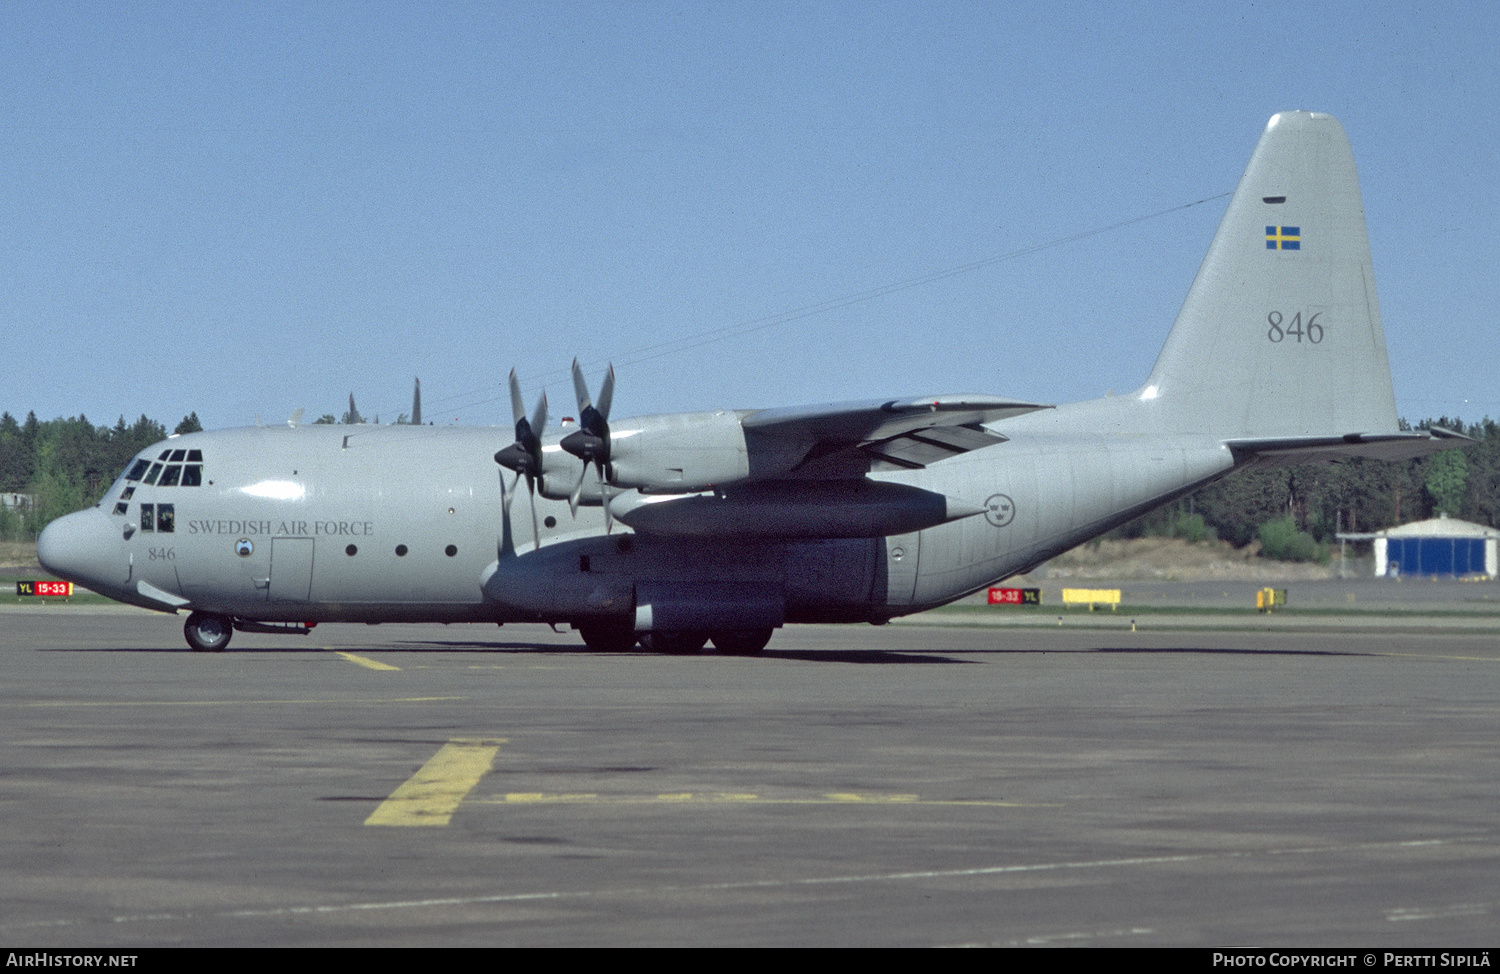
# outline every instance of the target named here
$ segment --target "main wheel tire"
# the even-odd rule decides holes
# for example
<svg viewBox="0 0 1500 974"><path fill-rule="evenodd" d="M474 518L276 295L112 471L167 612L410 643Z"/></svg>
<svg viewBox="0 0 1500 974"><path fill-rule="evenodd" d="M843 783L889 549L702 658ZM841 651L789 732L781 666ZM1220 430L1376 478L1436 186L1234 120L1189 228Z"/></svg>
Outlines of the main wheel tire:
<svg viewBox="0 0 1500 974"><path fill-rule="evenodd" d="M714 647L721 653L732 655L755 655L761 653L772 637L773 628L721 631L711 634Z"/></svg>
<svg viewBox="0 0 1500 974"><path fill-rule="evenodd" d="M590 623L577 626L578 632L587 646L592 650L598 652L627 652L634 648L637 640L636 633L628 621L624 623Z"/></svg>
<svg viewBox="0 0 1500 974"><path fill-rule="evenodd" d="M649 651L660 652L675 655L687 655L699 652L707 642L707 633L699 631L654 631L640 634L640 644Z"/></svg>
<svg viewBox="0 0 1500 974"><path fill-rule="evenodd" d="M224 616L194 611L187 619L184 625L184 635L189 646L196 652L216 652L224 650L227 646L233 633L233 624L231 619Z"/></svg>

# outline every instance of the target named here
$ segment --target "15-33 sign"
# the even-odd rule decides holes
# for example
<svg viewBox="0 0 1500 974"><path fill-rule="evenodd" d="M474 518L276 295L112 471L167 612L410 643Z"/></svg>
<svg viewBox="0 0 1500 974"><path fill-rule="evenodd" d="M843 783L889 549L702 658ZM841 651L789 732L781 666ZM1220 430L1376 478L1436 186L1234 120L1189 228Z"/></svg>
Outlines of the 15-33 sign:
<svg viewBox="0 0 1500 974"><path fill-rule="evenodd" d="M16 593L18 597L25 596L52 597L70 597L73 593L73 583L64 581L28 580L17 580L16 585Z"/></svg>

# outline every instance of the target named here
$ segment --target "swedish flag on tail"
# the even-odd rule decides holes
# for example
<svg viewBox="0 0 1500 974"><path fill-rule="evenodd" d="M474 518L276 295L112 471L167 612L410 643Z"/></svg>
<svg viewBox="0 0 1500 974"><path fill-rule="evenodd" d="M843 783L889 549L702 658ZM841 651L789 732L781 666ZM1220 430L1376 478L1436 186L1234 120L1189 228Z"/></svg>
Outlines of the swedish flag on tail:
<svg viewBox="0 0 1500 974"><path fill-rule="evenodd" d="M1300 250L1301 227L1266 226L1266 249L1273 250Z"/></svg>

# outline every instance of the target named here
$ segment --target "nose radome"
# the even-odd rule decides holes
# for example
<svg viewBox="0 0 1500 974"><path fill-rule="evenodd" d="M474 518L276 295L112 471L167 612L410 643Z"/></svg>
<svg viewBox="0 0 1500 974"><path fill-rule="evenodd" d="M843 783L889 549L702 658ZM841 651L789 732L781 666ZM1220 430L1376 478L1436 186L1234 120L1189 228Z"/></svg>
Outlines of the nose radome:
<svg viewBox="0 0 1500 974"><path fill-rule="evenodd" d="M37 557L40 564L54 575L73 581L85 581L99 578L106 549L103 544L111 527L108 516L96 508L70 514L53 521L44 529L37 542Z"/></svg>

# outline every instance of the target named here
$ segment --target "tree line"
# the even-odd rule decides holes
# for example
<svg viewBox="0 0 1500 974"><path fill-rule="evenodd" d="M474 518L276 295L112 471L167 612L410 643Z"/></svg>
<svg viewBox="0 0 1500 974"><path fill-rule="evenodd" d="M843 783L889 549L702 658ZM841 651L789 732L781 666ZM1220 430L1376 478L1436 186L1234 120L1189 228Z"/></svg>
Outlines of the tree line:
<svg viewBox="0 0 1500 974"><path fill-rule="evenodd" d="M1500 425L1489 419L1470 425L1444 417L1430 424L1461 431L1478 441L1473 445L1414 460L1395 463L1356 459L1342 462L1251 469L1228 478L1118 529L1116 536L1166 535L1198 540L1215 536L1240 548L1259 539L1266 554L1281 557L1314 557L1341 532L1369 532L1442 514L1500 528ZM169 435L164 425L143 415L128 425L122 415L114 426L94 426L85 416L39 421L33 411L20 423L8 411L0 416L0 493L24 495L32 500L27 507L0 506L0 540L32 540L51 519L94 504L137 452ZM183 418L171 432L189 433L202 429L195 412ZM351 398L345 422L362 422Z"/></svg>
<svg viewBox="0 0 1500 974"><path fill-rule="evenodd" d="M1306 561L1325 553L1338 533L1366 533L1442 515L1500 528L1500 425L1488 418L1472 425L1446 417L1424 423L1466 433L1478 442L1469 446L1399 463L1352 458L1342 462L1253 468L1239 473L1147 515L1116 531L1117 536L1164 535L1199 540L1215 536L1239 547L1259 540L1266 555Z"/></svg>
<svg viewBox="0 0 1500 974"><path fill-rule="evenodd" d="M166 426L143 415L128 425L122 415L114 426L95 426L83 415L40 422L33 411L20 423L7 411L0 415L0 493L24 495L24 504L0 506L0 540L32 541L52 519L95 504L136 453L168 436ZM203 429L194 411L175 426L173 433L195 432Z"/></svg>

